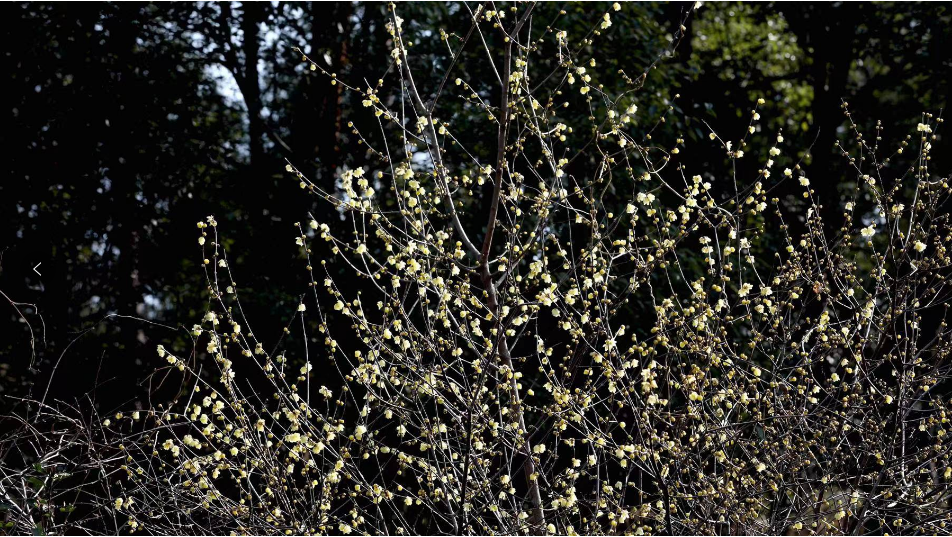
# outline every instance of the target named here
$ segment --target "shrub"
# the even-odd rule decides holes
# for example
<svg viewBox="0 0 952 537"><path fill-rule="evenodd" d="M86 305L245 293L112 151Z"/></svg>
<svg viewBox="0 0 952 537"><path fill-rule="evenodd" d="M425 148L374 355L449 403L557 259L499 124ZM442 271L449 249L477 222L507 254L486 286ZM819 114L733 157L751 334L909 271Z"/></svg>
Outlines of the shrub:
<svg viewBox="0 0 952 537"><path fill-rule="evenodd" d="M207 315L192 327L193 349L157 348L160 373L186 387L169 403L85 421L86 410L35 404L31 421L3 441L6 461L0 480L8 517L16 531L140 531L148 533L453 533L679 533L946 533L950 519L949 369L949 182L930 170L931 147L943 120L925 113L916 132L888 150L879 125L871 138L849 117L853 136L840 150L856 175L837 179L808 168L778 133L759 132L759 102L744 133L711 132L707 141L724 151L725 170L693 170L682 138L663 143L665 114L649 120L631 97L646 77L630 80L631 91L611 96L599 86L597 60L581 56L573 37L553 26L530 31L531 5L499 11L476 9L473 28L503 85L493 96L446 72L426 101L396 12L387 28L394 43L388 80L360 90L305 56L311 71L362 95L376 132L350 125L369 163L343 171L333 187L310 180L289 163L287 171L302 188L334 209L295 227L309 286L286 329L288 341L265 342L254 334L214 216L198 224L210 299ZM477 113L498 135L469 148L457 136ZM852 198L816 200L810 181L851 181ZM544 52L558 59L552 72L533 69ZM750 151L754 137L770 138L763 153ZM612 24L610 10L584 40ZM442 119L440 102L457 99ZM754 159L755 174L739 171Z"/></svg>

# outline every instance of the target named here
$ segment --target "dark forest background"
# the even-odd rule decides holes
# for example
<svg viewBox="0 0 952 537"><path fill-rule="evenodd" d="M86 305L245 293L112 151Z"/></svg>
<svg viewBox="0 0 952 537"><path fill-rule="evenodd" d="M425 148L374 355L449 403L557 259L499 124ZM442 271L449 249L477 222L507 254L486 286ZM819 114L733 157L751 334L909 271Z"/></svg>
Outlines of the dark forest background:
<svg viewBox="0 0 952 537"><path fill-rule="evenodd" d="M105 411L149 394L156 345L188 341L186 330L203 315L207 295L195 223L214 214L259 337L276 342L308 285L293 227L311 212L324 220L334 220L315 198L306 196L284 172L286 159L330 191L341 166L358 165L367 158L347 124L367 120L359 98L306 70L296 46L353 85L373 84L390 66L384 3L102 3L8 3L3 5L3 100L0 148L0 396L50 396L67 401L87 396ZM685 20L687 38L649 74L643 90L635 96L644 117L660 117L671 107L663 132L687 138L694 168L721 167L724 153L689 145L708 134L702 120L738 136L747 127L753 102L763 97L764 131L780 130L800 152L823 203L831 207L853 180L835 149L836 140L849 136L842 107L845 99L858 122L869 128L881 119L886 140L901 141L928 112L939 113L947 104L952 58L952 10L949 3L768 3L707 3ZM692 3L628 3L592 48L600 84L622 88L624 74L640 74L668 45ZM416 43L414 61L429 91L435 90L450 57L437 35L444 29L455 43L470 24L465 4L436 2L399 4L404 27ZM609 7L553 2L538 6L534 19L540 27L564 10L557 26L583 36ZM470 45L454 69L478 81L484 51ZM474 147L494 143L494 137L474 128L466 141ZM938 170L948 170L947 152L935 151ZM17 403L6 397L0 411Z"/></svg>

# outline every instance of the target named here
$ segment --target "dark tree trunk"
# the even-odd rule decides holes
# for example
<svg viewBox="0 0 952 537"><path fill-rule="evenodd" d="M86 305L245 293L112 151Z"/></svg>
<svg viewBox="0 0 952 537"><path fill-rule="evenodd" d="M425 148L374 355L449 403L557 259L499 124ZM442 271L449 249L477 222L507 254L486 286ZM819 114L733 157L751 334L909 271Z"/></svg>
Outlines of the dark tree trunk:
<svg viewBox="0 0 952 537"><path fill-rule="evenodd" d="M260 53L260 45L259 36L260 24L265 21L267 4L259 2L244 2L242 6L243 12L241 23L242 34L242 46L244 58L243 70L238 78L249 115L249 150L251 164L253 168L260 165L263 154L263 137L264 131L261 113L262 106L258 64Z"/></svg>
<svg viewBox="0 0 952 537"><path fill-rule="evenodd" d="M853 60L855 33L861 18L861 7L850 3L836 4L812 4L809 10L793 10L788 18L792 29L797 35L801 46L810 52L810 61L807 74L813 87L814 95L811 110L816 141L811 150L812 160L809 172L815 179L814 188L827 215L838 206L841 186L845 179L846 168L834 146L840 138L838 130L845 120L841 104L847 97L850 68ZM835 219L827 218L831 225Z"/></svg>
<svg viewBox="0 0 952 537"><path fill-rule="evenodd" d="M324 181L327 187L332 188L334 175L339 164L342 85L332 85L322 76L310 76L305 79L299 98L300 103L293 119L292 143L295 155L299 157L299 166L311 167L307 171L315 180ZM310 58L332 72L341 72L349 63L347 43L349 36L349 23L353 8L347 3L332 4L312 2L308 5L311 22L309 45ZM331 61L330 65L325 64L325 54Z"/></svg>

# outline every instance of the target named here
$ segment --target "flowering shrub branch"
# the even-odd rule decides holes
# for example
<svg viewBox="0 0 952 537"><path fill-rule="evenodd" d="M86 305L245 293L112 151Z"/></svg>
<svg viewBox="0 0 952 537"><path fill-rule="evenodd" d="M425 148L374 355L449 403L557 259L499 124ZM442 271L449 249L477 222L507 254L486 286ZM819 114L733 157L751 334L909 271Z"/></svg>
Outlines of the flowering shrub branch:
<svg viewBox="0 0 952 537"><path fill-rule="evenodd" d="M462 45L427 103L403 21L392 6L390 70L373 86L362 90L304 56L309 69L356 94L376 118L375 133L352 130L372 162L343 171L333 188L313 182L290 163L286 169L303 190L334 209L295 227L310 286L285 330L303 343L301 350L257 338L212 216L198 224L209 293L208 312L191 330L192 350L157 347L161 373L184 383L179 398L146 410L83 421L81 411L44 406L2 445L40 468L1 467L0 490L17 531L30 530L48 511L47 530L97 527L152 533L479 533L694 533L945 533L952 513L949 425L952 334L947 326L950 265L949 179L930 170L931 147L944 121L926 113L916 132L890 150L880 127L868 138L843 103L854 136L839 149L855 171L851 199L817 200L811 182L834 180L804 165L778 132L765 155L748 149L759 132L759 102L744 133L711 132L708 142L722 149L729 172L693 169L684 139L662 143L664 118L646 118L634 96L647 77L629 81L631 91L610 96L598 81L598 59L583 54L622 7L616 3L583 38L533 22L533 4L494 9L488 4L475 8L466 38L481 43L500 86L495 91L451 75ZM471 127L439 112L442 99L492 123L498 134L493 148L467 147L456 133ZM736 171L740 159L756 159L759 169L752 177ZM793 181L799 201L770 195ZM363 284L358 293L338 276L340 269ZM40 489L29 482L59 467Z"/></svg>

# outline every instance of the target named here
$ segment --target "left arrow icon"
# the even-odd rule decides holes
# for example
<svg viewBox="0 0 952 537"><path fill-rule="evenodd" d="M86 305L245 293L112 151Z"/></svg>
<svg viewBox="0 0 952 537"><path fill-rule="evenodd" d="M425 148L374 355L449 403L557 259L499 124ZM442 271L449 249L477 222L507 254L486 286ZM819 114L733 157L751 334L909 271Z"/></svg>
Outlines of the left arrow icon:
<svg viewBox="0 0 952 537"><path fill-rule="evenodd" d="M34 272L35 272L39 275L42 276L37 269L40 266L41 262L40 262L33 268Z"/></svg>

